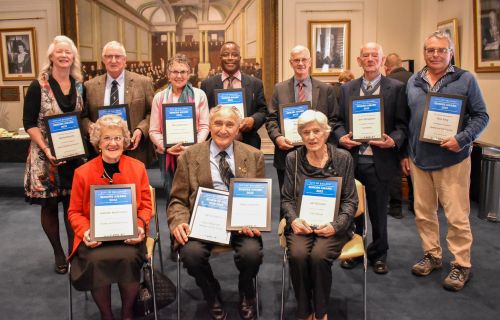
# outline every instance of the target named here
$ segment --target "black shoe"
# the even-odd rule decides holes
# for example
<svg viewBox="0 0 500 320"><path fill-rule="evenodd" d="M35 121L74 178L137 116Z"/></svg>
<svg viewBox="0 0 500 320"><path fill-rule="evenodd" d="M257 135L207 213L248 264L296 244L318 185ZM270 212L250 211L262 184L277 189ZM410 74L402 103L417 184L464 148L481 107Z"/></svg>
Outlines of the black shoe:
<svg viewBox="0 0 500 320"><path fill-rule="evenodd" d="M356 266L362 262L362 259L358 258L353 258L351 259L347 259L342 261L340 265L341 265L342 268L347 269L352 269L356 267Z"/></svg>
<svg viewBox="0 0 500 320"><path fill-rule="evenodd" d="M248 320L252 320L257 319L257 316L255 299L248 299L244 298L242 298L239 306L239 312L241 319Z"/></svg>
<svg viewBox="0 0 500 320"><path fill-rule="evenodd" d="M389 270L387 265L385 261L383 260L376 260L373 264L373 269L375 273L380 274L384 274L388 273Z"/></svg>
<svg viewBox="0 0 500 320"><path fill-rule="evenodd" d="M403 217L402 210L400 209L394 209L396 210L390 209L388 213L386 213L396 219L402 219Z"/></svg>
<svg viewBox="0 0 500 320"><path fill-rule="evenodd" d="M55 273L60 274L66 274L68 271L68 265L69 264L65 263L60 265L55 264L54 267L54 269Z"/></svg>
<svg viewBox="0 0 500 320"><path fill-rule="evenodd" d="M213 302L207 302L208 304L208 310L210 317L210 319L215 320L225 320L227 317L227 313L224 308L220 298L216 297Z"/></svg>

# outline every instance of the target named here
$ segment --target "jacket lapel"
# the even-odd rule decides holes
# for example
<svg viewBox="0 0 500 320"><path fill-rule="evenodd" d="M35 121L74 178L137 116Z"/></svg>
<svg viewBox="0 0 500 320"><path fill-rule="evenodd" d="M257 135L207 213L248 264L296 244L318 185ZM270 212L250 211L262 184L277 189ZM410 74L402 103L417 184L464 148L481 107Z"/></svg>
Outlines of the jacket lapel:
<svg viewBox="0 0 500 320"><path fill-rule="evenodd" d="M294 78L292 75L292 78L288 80L288 86L287 84L288 89L288 93L287 95L289 100L288 103L294 103L295 101L295 97L294 82Z"/></svg>
<svg viewBox="0 0 500 320"><path fill-rule="evenodd" d="M133 87L134 89L133 83L133 79L128 71L125 71L124 80L125 87L124 98L124 103L129 104L129 106L133 98Z"/></svg>
<svg viewBox="0 0 500 320"><path fill-rule="evenodd" d="M246 178L248 175L248 171L247 162L248 160L246 156L246 153L242 151L241 147L241 143L237 141L234 141L234 145L235 167L235 177L238 178Z"/></svg>
<svg viewBox="0 0 500 320"><path fill-rule="evenodd" d="M105 75L99 76L96 86L94 88L94 93L97 100L95 105L99 106L108 105L110 101L104 102L104 100L106 81L107 74L103 74ZM88 98L89 94L87 94Z"/></svg>
<svg viewBox="0 0 500 320"><path fill-rule="evenodd" d="M312 88L312 108L315 109L316 109L317 103L318 105L320 90L319 83L315 80L311 78Z"/></svg>

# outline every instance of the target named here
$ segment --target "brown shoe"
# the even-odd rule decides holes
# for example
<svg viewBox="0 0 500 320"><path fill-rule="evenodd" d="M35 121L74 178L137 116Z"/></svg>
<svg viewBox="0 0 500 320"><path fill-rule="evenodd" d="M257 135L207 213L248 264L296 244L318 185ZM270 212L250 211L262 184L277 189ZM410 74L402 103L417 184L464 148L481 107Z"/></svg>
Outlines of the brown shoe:
<svg viewBox="0 0 500 320"><path fill-rule="evenodd" d="M414 275L421 276L426 276L430 274L433 270L441 269L442 267L442 260L433 256L429 253L426 253L422 259L412 267L412 272Z"/></svg>
<svg viewBox="0 0 500 320"><path fill-rule="evenodd" d="M443 280L443 287L448 290L453 291L460 291L470 279L470 268L463 267L457 264L451 264L451 270L447 277Z"/></svg>

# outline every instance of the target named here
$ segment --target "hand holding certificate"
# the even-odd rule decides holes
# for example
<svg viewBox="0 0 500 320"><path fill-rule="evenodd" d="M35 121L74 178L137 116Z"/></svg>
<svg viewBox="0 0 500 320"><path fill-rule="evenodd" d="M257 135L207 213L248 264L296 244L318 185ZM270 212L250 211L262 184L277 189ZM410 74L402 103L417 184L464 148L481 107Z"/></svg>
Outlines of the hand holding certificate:
<svg viewBox="0 0 500 320"><path fill-rule="evenodd" d="M300 201L299 217L307 222L307 224L314 229L334 221L338 213L340 201L336 201L340 196L341 192L342 178L338 177L333 178L321 179L307 179L304 181L303 192Z"/></svg>
<svg viewBox="0 0 500 320"><path fill-rule="evenodd" d="M280 105L279 107L280 111L281 129L283 136L295 146L303 144L302 139L299 134L297 129L298 123L298 118L307 110L312 108L309 101L304 102L289 104Z"/></svg>
<svg viewBox="0 0 500 320"><path fill-rule="evenodd" d="M79 112L70 112L72 113L67 113L44 117L45 124L48 132L49 143L52 155L56 158L58 162L87 156L86 144L83 141L83 137L79 120Z"/></svg>
<svg viewBox="0 0 500 320"><path fill-rule="evenodd" d="M352 140L360 142L367 142L371 140L377 140L381 139L384 131L384 115L383 100L381 96L376 95L374 96L350 97L349 116L350 127L353 134Z"/></svg>
<svg viewBox="0 0 500 320"><path fill-rule="evenodd" d="M164 147L166 149L180 143L187 145L191 145L197 143L196 126L196 113L194 103L179 103L177 104L163 104L162 109L162 119Z"/></svg>

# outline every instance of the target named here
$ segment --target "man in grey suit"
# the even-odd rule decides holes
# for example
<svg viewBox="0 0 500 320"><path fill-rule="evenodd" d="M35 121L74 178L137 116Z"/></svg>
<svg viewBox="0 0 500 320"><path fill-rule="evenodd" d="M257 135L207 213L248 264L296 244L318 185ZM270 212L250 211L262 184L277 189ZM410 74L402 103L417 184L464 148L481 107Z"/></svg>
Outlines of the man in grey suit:
<svg viewBox="0 0 500 320"><path fill-rule="evenodd" d="M329 125L333 128L333 117L337 99L335 95L335 91L333 87L310 76L309 72L311 64L311 58L309 49L301 45L298 45L291 50L289 62L295 74L292 78L276 84L272 98L272 104L268 108L268 116L266 120L266 128L271 139L275 145L274 160L274 167L277 169L280 191L283 185L285 169L285 163L286 155L295 148L290 141L284 137L280 123L279 105L284 104L305 101L310 101L312 108L325 114L329 120Z"/></svg>
<svg viewBox="0 0 500 320"><path fill-rule="evenodd" d="M82 125L88 133L93 124L98 118L98 108L102 106L106 106L118 104L128 104L132 139L130 148L127 154L147 164L152 156L152 150L149 145L149 141L148 137L151 105L154 94L152 80L144 76L131 72L125 70L126 62L126 51L122 44L116 41L111 41L104 46L102 52L102 58L106 68L106 74L100 75L89 81L85 82L86 96L85 110L82 114Z"/></svg>

